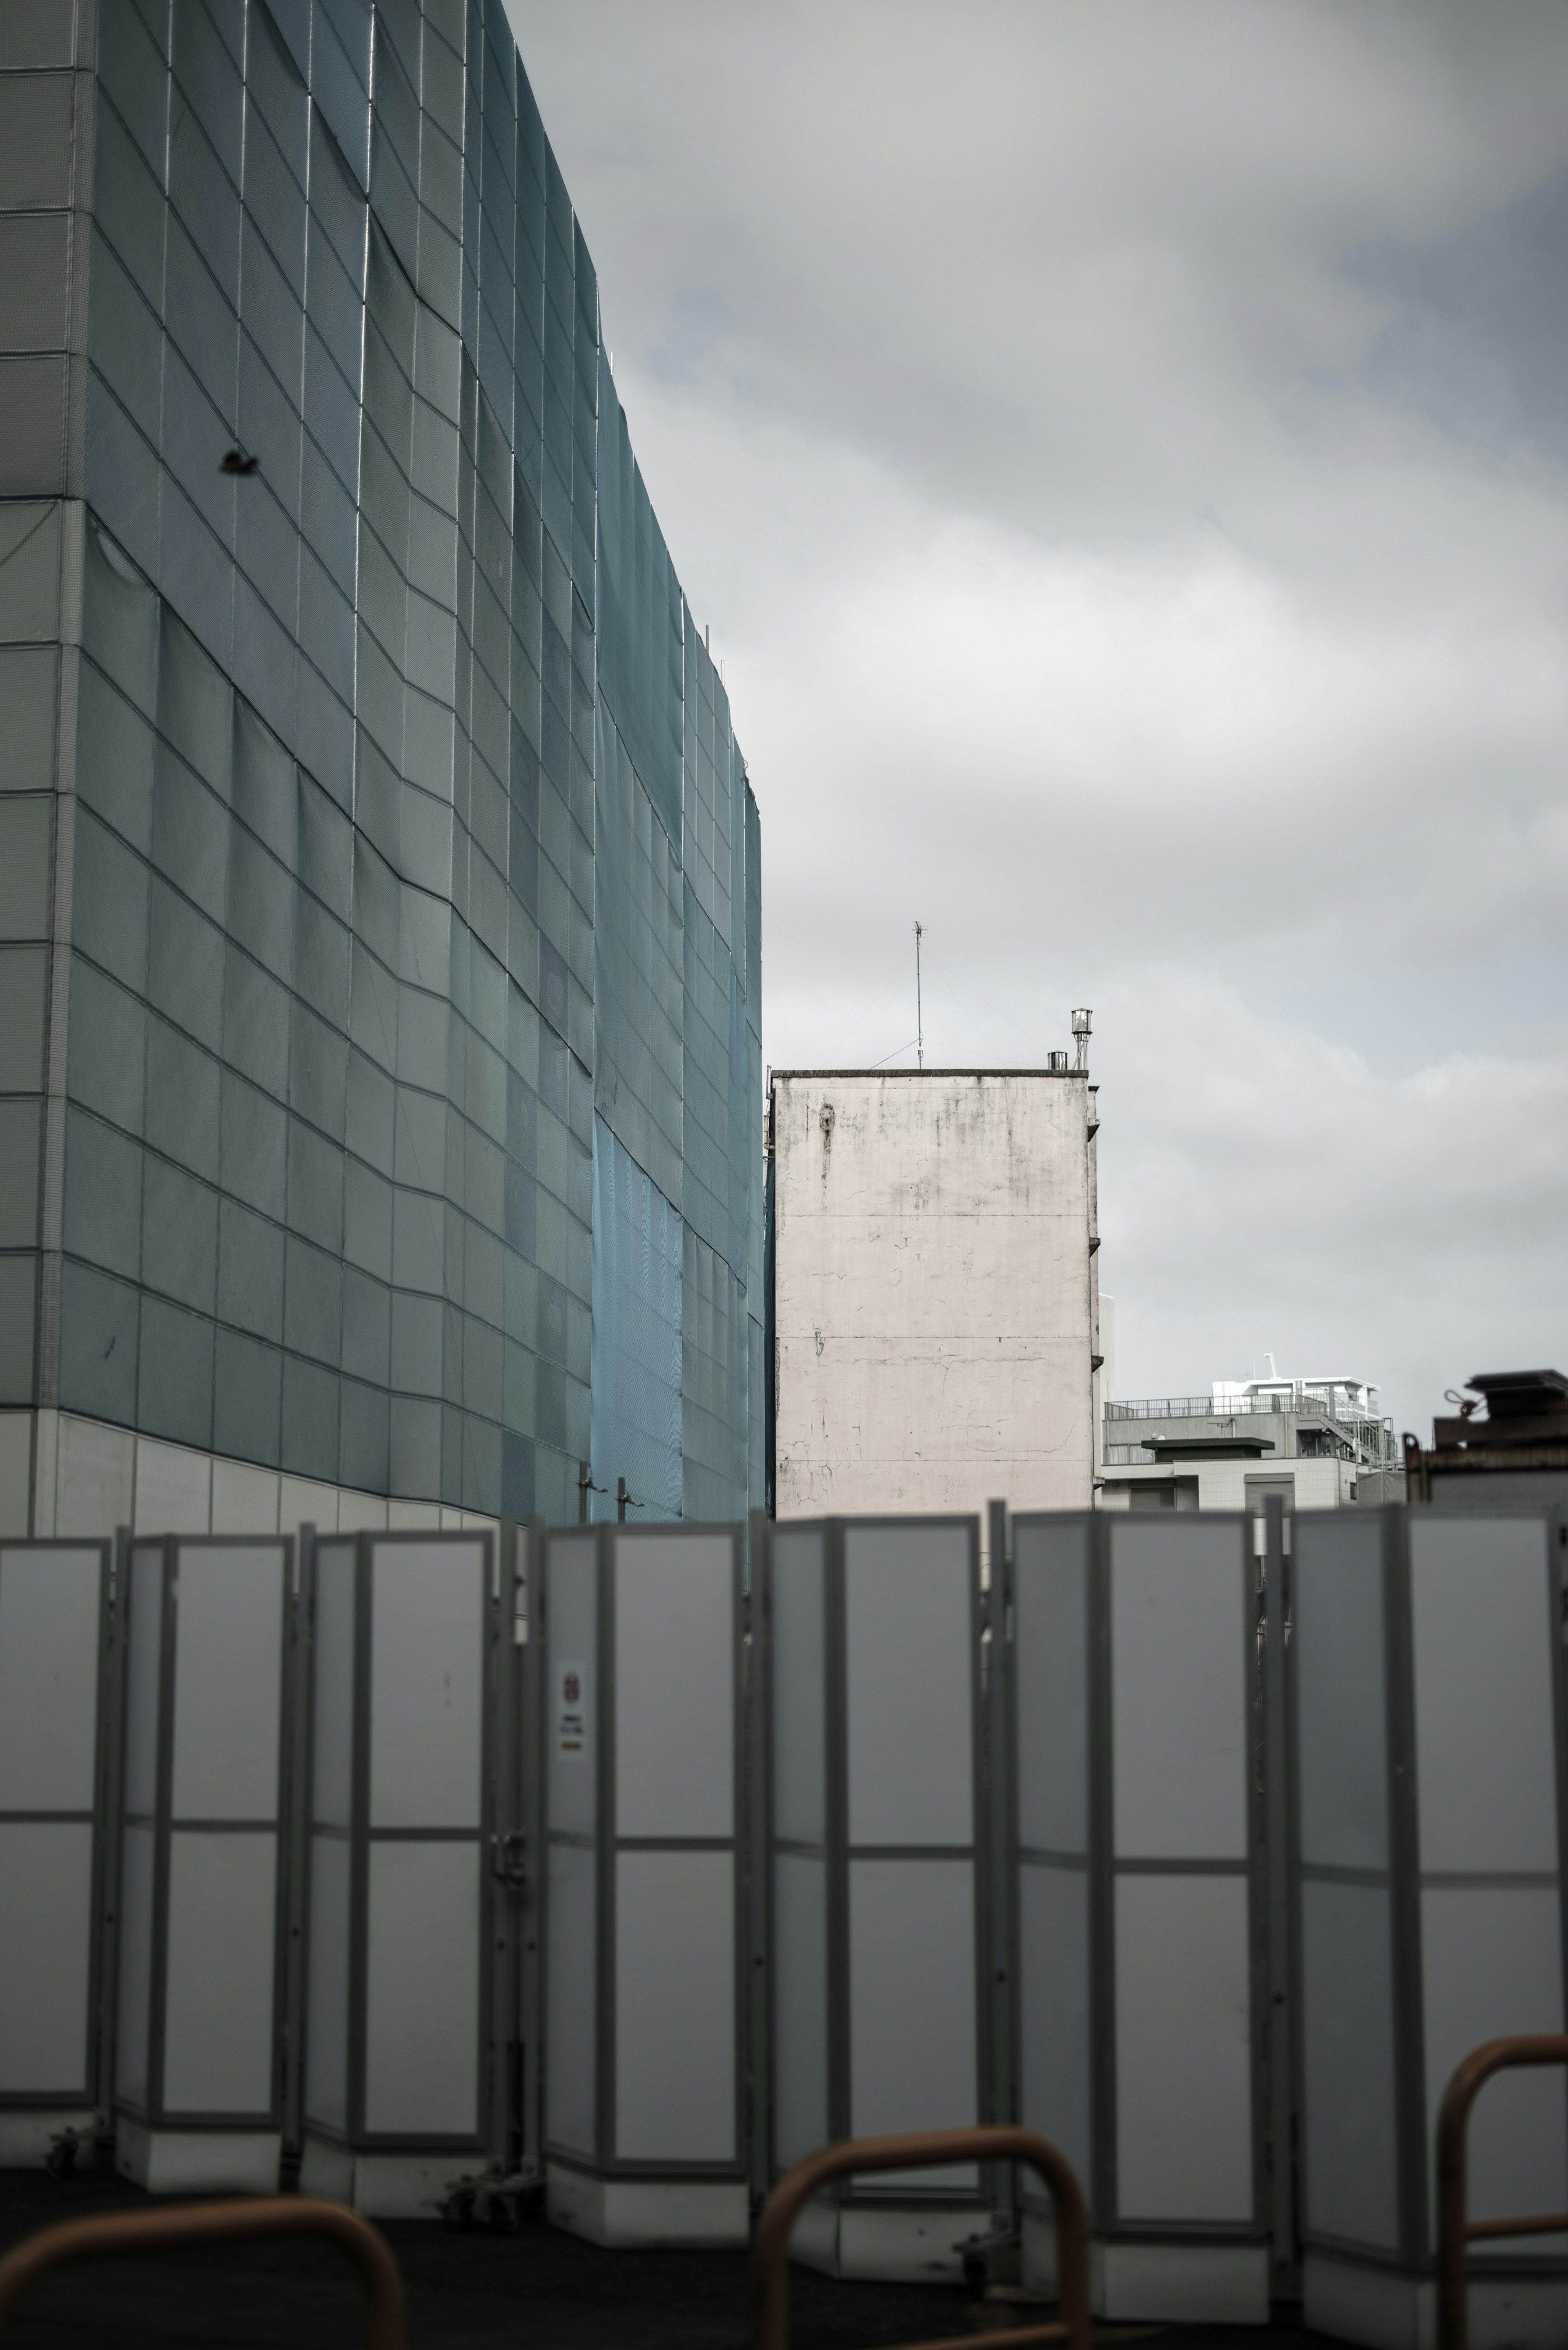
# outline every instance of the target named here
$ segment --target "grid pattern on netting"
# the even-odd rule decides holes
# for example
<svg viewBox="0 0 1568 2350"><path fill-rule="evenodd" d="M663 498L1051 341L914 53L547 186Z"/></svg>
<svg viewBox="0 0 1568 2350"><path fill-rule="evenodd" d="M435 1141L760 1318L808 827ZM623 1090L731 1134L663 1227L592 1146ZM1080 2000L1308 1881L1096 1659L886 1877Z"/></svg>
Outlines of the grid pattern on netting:
<svg viewBox="0 0 1568 2350"><path fill-rule="evenodd" d="M597 277L497 0L136 0L99 13L91 215L0 173L0 213L14 200L91 240L86 321L86 506L74 815L57 1399L65 1409L296 1473L454 1505L568 1515L589 1449L596 1090L602 1116L679 1222L691 1137L712 1211L701 1228L761 1315L746 1222L759 1149L757 919L728 926L755 812L711 681L693 733L691 629L600 351ZM0 506L0 664L24 722L6 766L0 1155L40 1166L62 510L42 500ZM3 1399L37 1394L38 1183L2 1185ZM694 971L682 880L685 742L707 745L692 838L703 845L700 896L726 917ZM749 1411L745 1347L703 1358L729 1366L744 1506ZM712 1042L695 1063L682 1035L689 987L704 988Z"/></svg>

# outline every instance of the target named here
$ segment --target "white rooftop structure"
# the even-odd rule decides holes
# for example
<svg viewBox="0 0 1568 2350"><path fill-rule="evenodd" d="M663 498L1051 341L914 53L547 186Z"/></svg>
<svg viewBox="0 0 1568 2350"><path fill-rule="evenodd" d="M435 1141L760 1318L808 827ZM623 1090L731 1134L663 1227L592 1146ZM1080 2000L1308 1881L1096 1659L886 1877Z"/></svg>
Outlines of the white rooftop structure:
<svg viewBox="0 0 1568 2350"><path fill-rule="evenodd" d="M1211 1381L1212 1400L1230 1409L1245 1398L1282 1399L1280 1409L1293 1409L1303 1403L1323 1403L1334 1417L1376 1419L1378 1386L1346 1375L1314 1375L1294 1378L1279 1376L1272 1353L1263 1358L1270 1364L1270 1377L1242 1381Z"/></svg>

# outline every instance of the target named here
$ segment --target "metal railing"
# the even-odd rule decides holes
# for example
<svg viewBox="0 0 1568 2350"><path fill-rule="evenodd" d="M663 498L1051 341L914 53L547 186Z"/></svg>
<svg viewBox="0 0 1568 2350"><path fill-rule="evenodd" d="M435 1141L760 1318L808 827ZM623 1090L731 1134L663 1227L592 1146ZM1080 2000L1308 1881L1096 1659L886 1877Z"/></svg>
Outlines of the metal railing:
<svg viewBox="0 0 1568 2350"><path fill-rule="evenodd" d="M753 2350L788 2350L788 2250L794 2225L806 2204L831 2182L847 2176L919 2168L950 2163L1020 2162L1032 2168L1044 2179L1052 2199L1056 2245L1058 2317L1050 2323L1008 2330L1009 2350L1033 2350L1033 2345L1066 2344L1074 2350L1090 2350L1087 2215L1078 2180L1064 2156L1044 2137L1017 2126L993 2126L885 2137L841 2143L797 2163L774 2186L762 2215L755 2241L753 2277ZM919 2350L971 2350L972 2334L919 2345Z"/></svg>
<svg viewBox="0 0 1568 2350"><path fill-rule="evenodd" d="M1568 2033L1507 2036L1481 2044L1462 2060L1449 2082L1442 2099L1437 2129L1438 2255L1439 2313L1439 2350L1468 2350L1467 2248L1469 2242L1568 2231L1568 2212L1471 2222L1468 2220L1467 2134L1470 2110L1480 2091L1495 2074L1508 2068L1568 2064Z"/></svg>
<svg viewBox="0 0 1568 2350"><path fill-rule="evenodd" d="M1231 1399L1221 1403L1210 1396L1107 1400L1103 1407L1105 1419L1181 1419L1197 1417L1224 1419L1235 1412L1264 1411L1294 1409L1293 1403L1266 1397Z"/></svg>
<svg viewBox="0 0 1568 2350"><path fill-rule="evenodd" d="M1317 1393L1298 1391L1295 1395L1270 1394L1225 1398L1200 1397L1108 1400L1102 1407L1106 1445L1113 1422L1204 1420L1220 1425L1254 1415L1277 1416L1292 1412L1299 1420L1324 1427L1355 1449L1369 1466L1397 1466L1399 1456L1393 1430L1379 1418L1355 1412L1335 1412L1329 1401Z"/></svg>
<svg viewBox="0 0 1568 2350"><path fill-rule="evenodd" d="M100 2215L65 2222L24 2240L0 2261L0 2334L23 2297L47 2272L75 2262L161 2251L176 2247L290 2235L320 2236L335 2243L357 2268L365 2294L367 2350L404 2350L403 2293L399 2270L384 2237L366 2220L344 2207L320 2199L294 2196L238 2199Z"/></svg>

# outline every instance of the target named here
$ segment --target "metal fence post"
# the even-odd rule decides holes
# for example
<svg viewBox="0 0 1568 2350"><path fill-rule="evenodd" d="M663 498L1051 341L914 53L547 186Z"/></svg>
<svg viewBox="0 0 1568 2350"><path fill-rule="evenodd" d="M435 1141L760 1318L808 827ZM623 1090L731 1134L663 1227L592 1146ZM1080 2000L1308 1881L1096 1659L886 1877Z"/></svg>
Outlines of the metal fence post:
<svg viewBox="0 0 1568 2350"><path fill-rule="evenodd" d="M1267 1868L1269 2195L1272 2240L1271 2293L1273 2299L1293 2299L1300 2289L1296 2217L1296 2156L1297 2136L1289 1869L1285 1648L1289 1607L1286 1527L1282 1497L1273 1494L1264 1503L1262 1729Z"/></svg>

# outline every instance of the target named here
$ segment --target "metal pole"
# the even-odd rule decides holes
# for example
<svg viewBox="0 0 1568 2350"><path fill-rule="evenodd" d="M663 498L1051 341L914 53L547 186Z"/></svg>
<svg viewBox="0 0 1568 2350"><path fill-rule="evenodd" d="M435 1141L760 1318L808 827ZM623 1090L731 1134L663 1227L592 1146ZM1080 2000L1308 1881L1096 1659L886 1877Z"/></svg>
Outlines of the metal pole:
<svg viewBox="0 0 1568 2350"><path fill-rule="evenodd" d="M1272 2242L1272 2295L1276 2299L1293 2297L1297 2288L1295 2160L1297 2134L1293 2059L1293 2043L1287 1825L1287 1748L1285 1717L1286 1526L1282 1496L1273 1495L1264 1503L1263 1748L1267 1842L1268 1975L1270 1989L1268 2057L1271 2218Z"/></svg>
<svg viewBox="0 0 1568 2350"><path fill-rule="evenodd" d="M1011 1917L1009 1856L1011 1848L1011 1742L1008 1732L1008 1688L1007 1625L1010 1588L1006 1503L992 1499L987 1512L989 1576L986 1599L985 1749L991 1966L990 2006L991 2058L985 2117L994 2125L1016 2124L1012 2050ZM993 2204L1010 2231L1020 2224L1016 2184L1012 2165L998 2165L993 2179Z"/></svg>
<svg viewBox="0 0 1568 2350"><path fill-rule="evenodd" d="M317 1528L307 1521L299 1527L291 1604L292 1622L290 1661L293 1692L292 1752L287 1814L289 1838L285 2017L284 2158L294 2167L303 2153L305 1979L305 1935L307 1898L306 1860L309 1847L310 1743L314 1730L313 1669Z"/></svg>
<svg viewBox="0 0 1568 2350"><path fill-rule="evenodd" d="M920 970L920 942L922 935L922 924L917 920L914 924L917 968L918 1065L923 1070L923 1020Z"/></svg>
<svg viewBox="0 0 1568 2350"><path fill-rule="evenodd" d="M103 1723L103 1747L98 1785L102 1806L98 1862L98 1891L99 1938L94 2084L95 2128L109 2140L113 2135L118 2009L121 1821L128 1611L132 1531L129 1524L116 1527L108 1616L100 1654L100 1720Z"/></svg>
<svg viewBox="0 0 1568 2350"><path fill-rule="evenodd" d="M771 1700L768 1626L769 1586L767 1519L761 1512L752 1513L746 1648L748 1766L747 1802L747 1912L751 1962L748 1969L750 2083L750 2162L753 2197L759 2199L770 2185L771 2141L771 1991L767 1966L771 1856L768 1833Z"/></svg>
<svg viewBox="0 0 1568 2350"><path fill-rule="evenodd" d="M624 1476L618 1477L617 1506L618 1523L625 1523L628 1500L628 1486Z"/></svg>
<svg viewBox="0 0 1568 2350"><path fill-rule="evenodd" d="M521 1965L521 2033L523 2043L522 2160L524 2169L536 2175L542 2170L544 2110L542 1955L547 1894L547 1853L545 1828L544 1695L547 1626L545 1563L546 1531L544 1520L535 1515L527 1527L520 1730L521 1746L521 1821L526 1835Z"/></svg>

